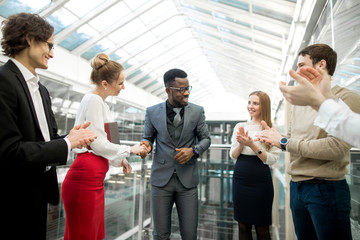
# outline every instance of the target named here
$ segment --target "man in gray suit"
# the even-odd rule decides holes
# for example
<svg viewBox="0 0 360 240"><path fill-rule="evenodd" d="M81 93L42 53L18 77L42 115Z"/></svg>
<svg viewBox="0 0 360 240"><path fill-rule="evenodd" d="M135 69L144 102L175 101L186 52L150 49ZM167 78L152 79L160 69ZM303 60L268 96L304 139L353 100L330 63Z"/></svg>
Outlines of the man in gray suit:
<svg viewBox="0 0 360 240"><path fill-rule="evenodd" d="M203 107L188 102L191 87L187 78L187 74L183 70L177 69L171 69L164 74L164 82L168 96L166 101L148 108L146 112L145 121L144 132L142 144L146 145L148 149L152 149L152 146L156 138L156 148L151 173L151 193L152 209L154 232L154 239L169 239L171 232L171 216L173 204L176 203L179 219L181 237L186 240L197 239L198 213L198 192L197 187L199 180L197 162L197 157L209 148L210 144L210 137L206 123Z"/></svg>

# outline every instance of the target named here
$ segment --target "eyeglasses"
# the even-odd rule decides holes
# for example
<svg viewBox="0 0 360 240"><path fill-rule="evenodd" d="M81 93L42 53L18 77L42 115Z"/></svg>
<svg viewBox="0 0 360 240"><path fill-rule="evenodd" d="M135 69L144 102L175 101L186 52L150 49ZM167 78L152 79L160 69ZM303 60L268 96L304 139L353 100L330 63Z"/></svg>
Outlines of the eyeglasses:
<svg viewBox="0 0 360 240"><path fill-rule="evenodd" d="M50 53L53 49L54 51L54 44L49 42L45 41L47 43L49 50Z"/></svg>
<svg viewBox="0 0 360 240"><path fill-rule="evenodd" d="M192 88L192 86L187 86L189 87L182 87L178 88L172 87L168 87L171 89L177 90L182 94L184 94L186 90L189 94L191 92Z"/></svg>

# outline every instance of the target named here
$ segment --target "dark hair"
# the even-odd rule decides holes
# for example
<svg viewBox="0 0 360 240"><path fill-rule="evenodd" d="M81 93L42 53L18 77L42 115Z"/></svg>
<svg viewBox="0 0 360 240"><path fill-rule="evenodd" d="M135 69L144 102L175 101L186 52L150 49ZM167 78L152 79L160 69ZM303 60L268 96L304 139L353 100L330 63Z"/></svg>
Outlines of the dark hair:
<svg viewBox="0 0 360 240"><path fill-rule="evenodd" d="M313 65L314 65L323 59L324 60L326 61L326 64L329 75L333 75L335 71L337 62L337 53L329 46L325 44L315 44L307 47L303 49L299 52L298 56L303 55L301 56L309 55L312 60Z"/></svg>
<svg viewBox="0 0 360 240"><path fill-rule="evenodd" d="M92 60L91 65L92 68L91 77L90 77L92 82L97 85L101 84L102 80L106 80L110 84L118 79L120 74L124 69L122 65L116 61L110 60L109 59L109 58L105 53L100 53Z"/></svg>
<svg viewBox="0 0 360 240"><path fill-rule="evenodd" d="M249 97L255 95L259 97L260 103L261 113L260 117L262 121L263 119L269 127L272 127L271 116L271 104L270 97L265 92L259 91L255 91L251 93L250 92Z"/></svg>
<svg viewBox="0 0 360 240"><path fill-rule="evenodd" d="M29 46L26 38L33 39L38 42L45 42L53 35L54 29L48 22L36 14L24 13L19 13L10 16L2 22L2 36L1 45L3 49L3 54L9 57L13 57Z"/></svg>
<svg viewBox="0 0 360 240"><path fill-rule="evenodd" d="M164 78L164 83L165 87L168 87L172 85L172 84L175 80L175 78L185 78L187 77L187 73L184 71L180 69L170 69L172 70L168 70L164 75L163 80Z"/></svg>

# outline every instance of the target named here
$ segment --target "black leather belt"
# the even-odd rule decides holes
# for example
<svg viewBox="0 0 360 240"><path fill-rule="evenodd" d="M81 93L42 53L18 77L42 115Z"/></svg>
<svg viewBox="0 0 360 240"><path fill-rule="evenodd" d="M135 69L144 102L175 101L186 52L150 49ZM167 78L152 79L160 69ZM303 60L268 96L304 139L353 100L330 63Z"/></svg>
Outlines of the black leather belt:
<svg viewBox="0 0 360 240"><path fill-rule="evenodd" d="M302 183L317 184L321 184L326 183L326 180L319 178L313 178L313 179L302 181L300 182Z"/></svg>

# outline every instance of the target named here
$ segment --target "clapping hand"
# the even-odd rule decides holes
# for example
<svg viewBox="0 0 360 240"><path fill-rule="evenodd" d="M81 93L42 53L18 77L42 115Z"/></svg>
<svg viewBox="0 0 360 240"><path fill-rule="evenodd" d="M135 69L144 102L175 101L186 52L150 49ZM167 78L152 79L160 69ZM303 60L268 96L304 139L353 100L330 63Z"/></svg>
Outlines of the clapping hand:
<svg viewBox="0 0 360 240"><path fill-rule="evenodd" d="M87 122L83 125L79 124L73 127L75 128L71 129L67 137L71 145L71 149L78 148L80 149L89 145L97 138L97 135L95 134L91 131L86 128L92 123L88 122Z"/></svg>
<svg viewBox="0 0 360 240"><path fill-rule="evenodd" d="M261 121L262 126L264 130L260 131L262 132L257 133L255 138L254 141L259 141L264 143L272 147L272 146L276 146L279 148L281 148L280 144L280 140L282 137L282 136L278 131L273 128L271 128L267 125L265 121Z"/></svg>
<svg viewBox="0 0 360 240"><path fill-rule="evenodd" d="M248 131L245 132L245 130L243 126L240 126L238 131L237 134L236 138L240 145L247 146L249 146L254 143L253 142L252 138L249 136L248 135Z"/></svg>
<svg viewBox="0 0 360 240"><path fill-rule="evenodd" d="M316 70L316 69L309 67L303 67L299 69L298 73L292 70L289 71L290 75L299 83L297 86L287 86L282 83L279 87L284 96L291 104L303 106L309 105L317 111L321 104L327 98L335 98L331 90L331 80L328 74L324 70L320 68Z"/></svg>

